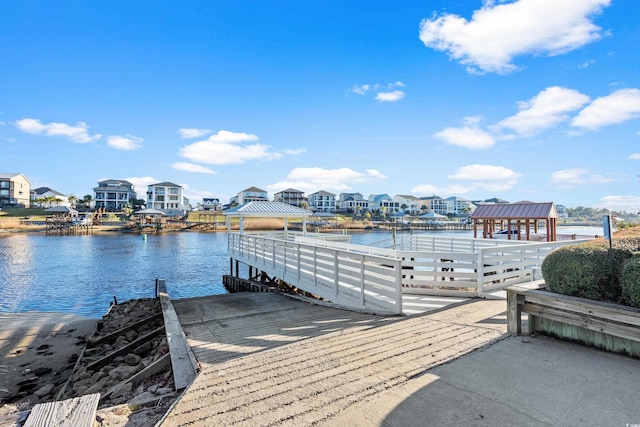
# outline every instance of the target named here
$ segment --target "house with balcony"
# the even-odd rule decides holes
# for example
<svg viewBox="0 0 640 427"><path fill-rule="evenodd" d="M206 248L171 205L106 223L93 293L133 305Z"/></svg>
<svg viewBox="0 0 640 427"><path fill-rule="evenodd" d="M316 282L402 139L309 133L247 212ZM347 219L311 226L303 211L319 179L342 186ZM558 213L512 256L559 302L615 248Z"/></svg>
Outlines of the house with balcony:
<svg viewBox="0 0 640 427"><path fill-rule="evenodd" d="M132 206L137 197L133 184L125 180L110 179L98 182L98 187L93 188L93 204L95 208L104 208L110 210L120 210L127 206Z"/></svg>
<svg viewBox="0 0 640 427"><path fill-rule="evenodd" d="M0 173L0 207L5 206L19 206L30 207L31 184L24 174L8 173Z"/></svg>
<svg viewBox="0 0 640 427"><path fill-rule="evenodd" d="M420 209L422 202L418 197L410 195L395 195L392 200L397 203L399 207L399 212L411 215L416 215L420 214Z"/></svg>
<svg viewBox="0 0 640 427"><path fill-rule="evenodd" d="M314 212L332 213L336 213L336 195L326 191L322 190L311 194L308 197L308 209Z"/></svg>
<svg viewBox="0 0 640 427"><path fill-rule="evenodd" d="M147 200L146 207L152 209L156 209L164 212L169 215L183 215L188 205L188 200L185 199L182 186L169 182L162 182L156 184L148 185L147 190Z"/></svg>
<svg viewBox="0 0 640 427"><path fill-rule="evenodd" d="M303 192L295 189L290 188L274 194L274 202L280 202L285 203L290 205L298 207L302 207L303 203L306 202Z"/></svg>
<svg viewBox="0 0 640 427"><path fill-rule="evenodd" d="M435 196L421 197L420 199L425 204L423 205L428 206L428 211L436 213L440 215L446 215L448 207L447 201L438 196L434 195Z"/></svg>
<svg viewBox="0 0 640 427"><path fill-rule="evenodd" d="M476 205L472 201L459 197L453 196L445 199L447 206L447 214L450 214L458 216L464 216L469 215L475 211Z"/></svg>
<svg viewBox="0 0 640 427"><path fill-rule="evenodd" d="M341 212L350 213L360 214L369 211L369 200L363 198L362 193L340 193L337 203L336 202L337 211Z"/></svg>
<svg viewBox="0 0 640 427"><path fill-rule="evenodd" d="M385 212L388 214L392 214L398 212L400 208L400 204L396 202L387 194L371 194L369 197L369 205L368 207L370 212Z"/></svg>
<svg viewBox="0 0 640 427"><path fill-rule="evenodd" d="M53 206L63 206L70 207L69 196L48 187L40 187L31 191L31 199L32 205L37 205L41 207L45 207L49 208Z"/></svg>
<svg viewBox="0 0 640 427"><path fill-rule="evenodd" d="M263 190L256 187L251 187L239 192L237 196L231 199L231 204L243 205L244 204L253 201L269 201L267 196L267 192Z"/></svg>

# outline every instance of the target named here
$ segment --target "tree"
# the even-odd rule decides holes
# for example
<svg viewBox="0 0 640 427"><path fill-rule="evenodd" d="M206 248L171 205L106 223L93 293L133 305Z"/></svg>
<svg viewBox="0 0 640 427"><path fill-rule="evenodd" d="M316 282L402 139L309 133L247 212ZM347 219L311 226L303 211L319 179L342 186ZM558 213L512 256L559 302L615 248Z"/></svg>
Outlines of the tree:
<svg viewBox="0 0 640 427"><path fill-rule="evenodd" d="M74 194L70 194L72 195L69 195L68 200L71 206L75 208L77 203L78 199Z"/></svg>

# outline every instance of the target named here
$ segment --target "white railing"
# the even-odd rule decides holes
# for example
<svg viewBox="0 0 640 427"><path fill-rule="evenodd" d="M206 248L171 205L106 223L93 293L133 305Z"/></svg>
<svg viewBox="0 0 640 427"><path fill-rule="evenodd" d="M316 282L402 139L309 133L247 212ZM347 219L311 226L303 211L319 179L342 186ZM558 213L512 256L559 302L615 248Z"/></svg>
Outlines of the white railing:
<svg viewBox="0 0 640 427"><path fill-rule="evenodd" d="M394 257L354 252L313 243L328 243L320 240L311 243L300 241L291 241L259 235L230 233L228 239L229 252L232 257L252 266L308 292L331 301L336 304L359 309L398 314L402 313L402 291L401 286L402 260Z"/></svg>
<svg viewBox="0 0 640 427"><path fill-rule="evenodd" d="M534 269L539 268L547 255L556 248L579 241L545 242L531 242L422 236L414 236L397 243L397 250L318 239L300 234L286 240L282 236L247 234L229 234L229 252L232 257L292 284L301 289L345 306L397 313L401 313L401 293L465 297L476 297L515 284L531 281L534 276Z"/></svg>

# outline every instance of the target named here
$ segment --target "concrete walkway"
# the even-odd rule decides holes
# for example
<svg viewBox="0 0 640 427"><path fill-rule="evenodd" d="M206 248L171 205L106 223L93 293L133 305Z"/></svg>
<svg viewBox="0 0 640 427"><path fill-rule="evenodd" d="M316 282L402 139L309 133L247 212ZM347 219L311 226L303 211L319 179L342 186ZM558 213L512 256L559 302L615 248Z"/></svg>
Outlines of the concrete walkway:
<svg viewBox="0 0 640 427"><path fill-rule="evenodd" d="M634 359L544 337L510 337L506 335L506 302L499 300L474 300L451 305L443 310L407 317L377 317L313 305L274 294L252 294L248 293L176 301L174 305L195 354L202 364L202 371L164 420L163 426L262 425L388 426L392 427L461 425L468 426L620 426L640 424L640 399L637 392L640 381L640 361Z"/></svg>
<svg viewBox="0 0 640 427"><path fill-rule="evenodd" d="M336 416L382 392L402 385L433 367L461 356L500 338L505 330L505 301L475 301L427 315L406 317L378 317L314 305L275 294L254 294L248 293L173 302L195 356L203 365L203 370L165 420L164 425L311 425L321 423L332 424Z"/></svg>

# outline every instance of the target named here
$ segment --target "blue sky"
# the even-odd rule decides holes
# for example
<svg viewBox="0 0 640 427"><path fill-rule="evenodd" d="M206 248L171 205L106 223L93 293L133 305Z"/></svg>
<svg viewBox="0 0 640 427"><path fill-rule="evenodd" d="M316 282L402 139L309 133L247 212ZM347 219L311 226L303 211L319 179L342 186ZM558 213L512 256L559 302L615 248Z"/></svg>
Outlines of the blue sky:
<svg viewBox="0 0 640 427"><path fill-rule="evenodd" d="M316 191L401 194L457 196L473 200L497 197L512 201L526 200L640 212L640 20L640 3L634 0L405 1L401 3L386 1L111 1L107 2L6 0L0 3L0 172L25 173L34 187L48 186L66 194L89 195L99 179L126 179L134 183L142 199L147 185L168 180L183 186L194 207L204 197L218 197L225 201L247 187L256 186L272 193L292 187L309 194Z"/></svg>

